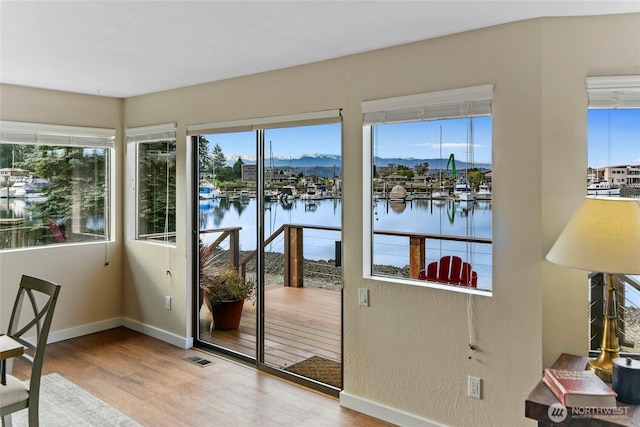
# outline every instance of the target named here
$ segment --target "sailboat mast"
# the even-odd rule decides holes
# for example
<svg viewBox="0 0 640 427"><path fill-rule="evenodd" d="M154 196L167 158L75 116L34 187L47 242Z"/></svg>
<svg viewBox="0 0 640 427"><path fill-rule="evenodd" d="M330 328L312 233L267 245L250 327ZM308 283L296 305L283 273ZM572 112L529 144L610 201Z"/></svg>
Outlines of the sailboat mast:
<svg viewBox="0 0 640 427"><path fill-rule="evenodd" d="M440 151L439 158L439 184L441 188L443 186L442 179L442 125L440 125L440 130L439 128L440 133L439 140L439 147Z"/></svg>

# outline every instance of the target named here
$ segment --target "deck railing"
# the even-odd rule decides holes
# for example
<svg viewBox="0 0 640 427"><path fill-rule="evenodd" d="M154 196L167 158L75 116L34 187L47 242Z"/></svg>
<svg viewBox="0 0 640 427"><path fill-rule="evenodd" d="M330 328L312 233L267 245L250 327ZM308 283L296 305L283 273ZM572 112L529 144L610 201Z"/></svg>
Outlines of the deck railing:
<svg viewBox="0 0 640 427"><path fill-rule="evenodd" d="M616 292L616 308L618 319L617 324L619 341L621 346L631 349L635 349L636 342L629 336L640 336L640 331L637 325L628 322L628 315L627 310L640 310L640 305L632 301L640 301L640 280L626 275L613 275L614 285ZM591 326L590 341L592 351L599 350L602 341L606 287L603 273L593 272L589 274L590 284L590 322Z"/></svg>
<svg viewBox="0 0 640 427"><path fill-rule="evenodd" d="M305 229L337 232L341 231L341 227L292 224L284 224L272 233L264 242L265 247L278 239L282 239L284 248L283 266L284 286L302 287L304 282L304 258L303 254ZM421 270L426 268L427 240L438 240L471 243L488 244L492 243L491 239L486 238L466 237L436 234L417 233L377 230L374 234L401 237L406 237L409 241L409 278L417 279ZM239 234L242 227L231 227L231 228L203 230L199 233L221 233L212 244L218 246L229 237L230 263L244 276L246 272L246 266L257 255L257 250L253 250L240 259L239 254ZM340 262L338 253L336 257L336 263Z"/></svg>

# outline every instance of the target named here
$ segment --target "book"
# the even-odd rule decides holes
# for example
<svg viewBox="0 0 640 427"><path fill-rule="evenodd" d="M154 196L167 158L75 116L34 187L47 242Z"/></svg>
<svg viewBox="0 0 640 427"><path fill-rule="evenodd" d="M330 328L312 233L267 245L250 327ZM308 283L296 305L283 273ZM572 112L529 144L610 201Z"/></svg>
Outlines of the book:
<svg viewBox="0 0 640 427"><path fill-rule="evenodd" d="M580 371L548 368L544 370L543 381L552 392L565 407L615 407L617 394L606 383L596 376L594 372L586 370Z"/></svg>

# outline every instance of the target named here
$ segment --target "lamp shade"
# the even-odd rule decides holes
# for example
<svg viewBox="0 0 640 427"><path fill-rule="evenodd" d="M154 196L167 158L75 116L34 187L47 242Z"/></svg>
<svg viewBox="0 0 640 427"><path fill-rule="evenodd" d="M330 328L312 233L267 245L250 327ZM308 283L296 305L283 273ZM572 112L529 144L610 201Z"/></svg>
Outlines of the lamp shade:
<svg viewBox="0 0 640 427"><path fill-rule="evenodd" d="M556 264L589 271L617 274L640 274L640 199L609 197L587 197L566 226L545 258Z"/></svg>

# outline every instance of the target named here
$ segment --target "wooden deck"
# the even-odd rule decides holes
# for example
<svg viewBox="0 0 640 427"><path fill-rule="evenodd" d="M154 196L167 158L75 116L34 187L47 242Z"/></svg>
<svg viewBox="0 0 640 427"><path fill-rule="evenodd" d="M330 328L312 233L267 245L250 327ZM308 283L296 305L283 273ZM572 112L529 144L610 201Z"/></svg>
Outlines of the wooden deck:
<svg viewBox="0 0 640 427"><path fill-rule="evenodd" d="M265 363L277 368L283 368L302 361L315 355L341 363L341 292L323 289L286 287L279 285L271 285L266 287L265 298ZM256 356L256 307L249 302L245 302L240 328L233 331L219 331L214 329L210 332L212 317L207 307L203 305L200 312L200 339L252 357Z"/></svg>

